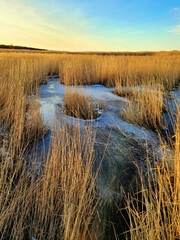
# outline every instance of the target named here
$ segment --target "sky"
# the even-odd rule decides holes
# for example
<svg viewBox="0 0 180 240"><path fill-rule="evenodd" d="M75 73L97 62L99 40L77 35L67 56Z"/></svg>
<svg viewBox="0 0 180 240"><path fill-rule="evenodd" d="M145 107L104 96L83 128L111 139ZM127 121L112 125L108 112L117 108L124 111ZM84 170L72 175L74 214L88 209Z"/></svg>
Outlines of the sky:
<svg viewBox="0 0 180 240"><path fill-rule="evenodd" d="M180 0L0 0L0 44L9 44L33 47L55 50L76 51L150 51L173 50L180 50Z"/></svg>

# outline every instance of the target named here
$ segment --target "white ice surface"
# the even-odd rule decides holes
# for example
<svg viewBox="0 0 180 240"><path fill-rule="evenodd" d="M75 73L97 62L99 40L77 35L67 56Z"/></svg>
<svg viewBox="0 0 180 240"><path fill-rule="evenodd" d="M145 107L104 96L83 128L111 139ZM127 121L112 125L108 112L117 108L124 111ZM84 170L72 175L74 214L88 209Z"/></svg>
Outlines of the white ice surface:
<svg viewBox="0 0 180 240"><path fill-rule="evenodd" d="M105 171L106 179L100 177L100 182L102 181L98 186L102 186L103 191L108 193L112 190L113 195L113 185L115 184L114 180L120 173L120 166L122 161L126 160L125 156L131 152L129 140L134 139L145 148L147 143L147 145L152 144L157 157L161 158L161 154L158 147L160 146L157 134L150 130L141 127L135 126L121 119L120 114L123 108L128 100L124 98L114 95L113 92L116 88L107 88L101 85L83 86L78 86L79 91L82 87L86 96L90 95L94 104L107 105L107 111L103 110L99 110L101 115L99 118L92 120L84 120L71 117L62 114L62 110L64 102L65 92L65 86L59 83L59 79L53 79L45 85L42 85L39 89L39 95L38 97L40 105L40 109L45 122L49 128L55 125L60 120L70 123L74 126L78 121L82 128L90 122L97 132L95 147L97 147L97 152L100 154L99 159L101 159L103 154L101 154L101 146L107 144L107 138L103 138L110 134L108 145L108 150L111 153L106 155L104 161L108 166ZM48 150L50 139L50 133L45 139L45 144ZM41 149L44 143L43 143L38 147ZM72 86L71 89L76 88Z"/></svg>
<svg viewBox="0 0 180 240"><path fill-rule="evenodd" d="M98 128L104 128L108 126L112 128L117 128L126 134L130 134L131 137L151 140L157 142L157 137L155 133L142 127L135 126L124 121L120 117L120 112L124 105L128 100L124 98L114 95L113 92L116 88L107 88L101 85L93 85L91 86L78 86L79 91L82 87L83 88L85 96L91 95L93 102L98 104L100 102L107 105L107 111L101 111L101 116L97 119L93 120L94 124L96 124ZM76 119L72 117L66 116L61 113L64 102L65 90L65 86L59 83L59 79L55 79L48 82L48 84L41 86L39 91L40 93L40 97L39 99L41 112L43 116L45 122L50 128L52 125L52 123L55 123L57 119L61 118L71 122L74 125L77 121L84 124L91 120L86 120ZM76 87L71 86L71 89L74 89Z"/></svg>

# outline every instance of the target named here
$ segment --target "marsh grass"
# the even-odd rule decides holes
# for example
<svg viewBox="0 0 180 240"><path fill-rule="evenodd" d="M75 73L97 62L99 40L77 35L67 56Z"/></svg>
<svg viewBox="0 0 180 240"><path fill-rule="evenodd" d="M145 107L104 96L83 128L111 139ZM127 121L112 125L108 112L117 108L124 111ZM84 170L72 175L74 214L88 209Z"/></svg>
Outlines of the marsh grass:
<svg viewBox="0 0 180 240"><path fill-rule="evenodd" d="M141 190L133 196L127 198L127 209L130 221L130 238L134 240L135 239L158 239L156 240L165 239L171 239L169 240L179 239L180 235L180 189L180 165L179 161L180 157L180 120L178 112L175 134L176 138L174 145L173 143L174 148L172 152L169 151L169 146L163 143L162 144L161 153L162 157L161 162L155 162L153 167L151 162L147 158L147 176L141 170L139 171L140 177L140 186Z"/></svg>
<svg viewBox="0 0 180 240"><path fill-rule="evenodd" d="M160 84L171 90L173 87L177 86L180 80L180 71L178 67L180 62L180 58L178 54L158 53L151 56L117 56L113 55L109 56L89 55L64 55L63 60L59 66L59 74L61 83L68 85L80 85L101 84L108 87L116 86L117 89L119 85L120 86L134 86L151 83Z"/></svg>
<svg viewBox="0 0 180 240"><path fill-rule="evenodd" d="M92 167L94 155L92 138L89 134L90 129L86 128L86 135L81 136L79 125L72 129L66 125L60 130L59 126L57 126L52 142L52 147L43 171L36 185L35 196L30 195L31 199L30 202L33 201L32 212L33 223L32 230L34 236L38 239L42 239L46 238L51 239L57 238L66 239L86 239L88 234L88 229L92 219L94 206L95 195L94 182L94 178L92 174Z"/></svg>
<svg viewBox="0 0 180 240"><path fill-rule="evenodd" d="M127 91L127 89L124 93L122 90L122 96L126 96L129 100L122 112L121 115L124 119L131 123L153 129L158 131L162 130L162 121L163 117L162 114L165 109L165 106L163 102L163 95L161 91L161 90L156 87L152 87L152 88L153 89L149 90L145 87L141 87L143 88L141 90L133 89L131 91Z"/></svg>
<svg viewBox="0 0 180 240"><path fill-rule="evenodd" d="M48 157L44 156L44 161L42 166L36 162L36 158L32 159L28 156L29 151L39 138L43 138L45 131L38 103L32 96L37 93L37 88L47 76L57 74L58 60L62 57L54 55L28 54L12 53L8 54L2 53L0 56L0 68L1 72L0 81L1 86L0 91L1 104L0 107L0 126L3 126L3 131L7 133L7 140L5 145L5 133L1 142L0 167L0 239L22 239L34 237L38 239L87 239L88 232L94 209L94 180L92 174L91 168L93 161L93 146L88 128L86 128L85 135L81 135L78 125L70 131L69 127L60 130L59 126L57 126L49 151ZM32 95L29 102L28 95Z"/></svg>
<svg viewBox="0 0 180 240"><path fill-rule="evenodd" d="M90 132L90 127L86 127L85 135L81 135L79 126L72 128L65 125L57 125L51 144L47 158L40 170L36 171L36 162L34 162L35 169L27 169L28 163L23 157L22 152L17 156L15 161L12 157L14 148L11 148L5 158L1 159L0 178L1 193L0 196L0 239L21 239L30 238L33 236L37 239L86 239L89 235L89 227L91 223L96 205L95 196L94 176L92 174L92 168L94 156L93 141Z"/></svg>
<svg viewBox="0 0 180 240"><path fill-rule="evenodd" d="M117 91L121 92L121 86L136 86L142 84L159 84L170 90L179 83L180 75L180 55L173 53L161 53L145 56L114 56L59 54L48 54L27 52L1 52L0 57L0 126L6 134L1 142L0 169L0 239L29 239L33 236L37 239L92 239L90 229L96 205L95 180L92 170L94 155L94 142L91 135L91 128L87 127L82 135L79 124L73 128L62 124L56 127L49 149L48 156L44 156L42 164L37 162L35 158L29 162L27 149L33 145L39 138L43 138L45 131L38 103L34 100L28 102L28 96L37 93L38 86L49 76L60 75L60 82L66 85L88 84L102 84L109 87L116 86ZM146 176L140 174L142 191L127 200L127 209L130 221L130 231L131 239L178 239L180 232L180 215L179 210L180 186L179 145L180 139L179 128L179 114L176 130L176 141L172 144L174 151L172 158L163 155L161 164L156 163L155 167L149 166ZM163 106L162 101L162 94L160 90L152 94L144 91L127 95L131 99L124 113L126 118L135 123L156 129L161 128L161 123ZM66 91L66 98L69 115L75 114L80 117L92 119L94 107L90 98L87 100L83 95ZM162 148L169 149L166 145Z"/></svg>
<svg viewBox="0 0 180 240"><path fill-rule="evenodd" d="M79 92L77 88L75 88L73 92L70 88L66 87L65 96L65 103L62 112L67 115L70 116L77 118L80 118L85 120L90 119L95 119L99 117L100 116L97 111L94 110L95 106L96 105L93 105L91 97L89 96L86 98L82 89L81 88Z"/></svg>

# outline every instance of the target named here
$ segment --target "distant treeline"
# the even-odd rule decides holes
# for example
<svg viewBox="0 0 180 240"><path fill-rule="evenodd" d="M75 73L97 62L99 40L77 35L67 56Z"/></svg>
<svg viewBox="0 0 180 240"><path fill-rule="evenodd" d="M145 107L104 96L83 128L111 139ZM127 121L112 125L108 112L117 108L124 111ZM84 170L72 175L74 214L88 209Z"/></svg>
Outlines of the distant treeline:
<svg viewBox="0 0 180 240"><path fill-rule="evenodd" d="M126 56L137 56L152 55L156 54L156 52L95 52L91 51L93 52L87 51L89 52L60 52L62 53L71 54L86 55L115 55L120 56L120 55L124 56L128 55Z"/></svg>
<svg viewBox="0 0 180 240"><path fill-rule="evenodd" d="M9 45L5 45L1 44L0 47L0 49L22 49L23 51L23 49L27 50L31 50L44 51L44 49L35 48L29 47L19 46Z"/></svg>
<svg viewBox="0 0 180 240"><path fill-rule="evenodd" d="M82 51L78 52L66 51L51 50L36 48L20 46L9 45L5 45L1 44L0 47L0 51L10 52L12 51L16 52L19 51L23 53L25 52L29 52L33 53L35 52L51 54L61 54L80 55L105 55L124 56L150 56L158 54L163 54L167 53L171 55L178 54L179 56L180 52L180 51L172 50L174 51L161 51L157 52L153 51L148 51L130 52L121 51L123 52L118 51L116 52L110 51L112 52L100 51Z"/></svg>

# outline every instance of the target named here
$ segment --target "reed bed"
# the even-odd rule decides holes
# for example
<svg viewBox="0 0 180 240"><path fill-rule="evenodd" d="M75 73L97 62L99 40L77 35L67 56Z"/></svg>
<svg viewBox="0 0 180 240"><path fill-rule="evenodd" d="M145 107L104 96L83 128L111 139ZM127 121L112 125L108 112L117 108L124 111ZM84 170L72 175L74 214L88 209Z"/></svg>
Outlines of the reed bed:
<svg viewBox="0 0 180 240"><path fill-rule="evenodd" d="M72 130L68 127L64 126L61 130L57 127L50 147L48 156L44 157L42 165L36 162L36 153L32 160L29 155L35 145L36 141L44 136L46 131L40 112L39 105L34 94L37 94L37 89L39 85L45 82L47 76L57 74L59 61L56 60L61 56L51 55L10 53L12 54L0 53L0 72L1 70L0 82L1 86L0 91L0 125L2 129L0 137L0 221L0 239L24 239L34 237L38 239L87 239L89 228L93 213L94 205L94 180L92 174L91 168L93 161L93 145L89 134L90 130L86 129L86 136L81 134L78 126Z"/></svg>
<svg viewBox="0 0 180 240"><path fill-rule="evenodd" d="M20 116L21 114L25 115L26 108L27 104L27 95L33 94L37 92L37 87L42 83L43 83L46 78L49 74L54 74L56 71L56 65L54 61L54 57L48 55L47 58L39 54L35 55L31 54L21 54L13 53L9 54L1 53L0 56L0 73L1 71L0 82L1 86L0 91L0 98L1 102L0 107L0 124L8 127L13 124L14 121L16 121L16 115Z"/></svg>
<svg viewBox="0 0 180 240"><path fill-rule="evenodd" d="M180 55L167 53L161 54L157 54L150 56L117 56L113 55L109 56L89 55L59 54L33 53L8 53L0 52L0 73L1 71L0 82L1 86L0 93L0 110L5 109L1 114L1 121L12 122L15 109L19 102L14 100L19 97L21 99L32 93L36 92L37 88L41 83L45 83L46 77L50 75L59 75L61 84L69 85L102 84L109 87L116 86L117 93L121 95L121 86L130 86L159 84L170 89L179 84L180 78L180 71L179 67L180 63Z"/></svg>
<svg viewBox="0 0 180 240"><path fill-rule="evenodd" d="M86 120L89 119L95 119L99 117L99 115L97 111L95 109L95 105L93 105L91 97L89 95L87 98L85 97L83 89L78 90L76 87L73 91L68 87L66 87L65 96L65 103L62 112L67 115L70 116L77 118Z"/></svg>
<svg viewBox="0 0 180 240"><path fill-rule="evenodd" d="M163 102L163 95L162 90L155 86L148 89L148 87L142 87L141 90L139 89L132 88L132 90L122 92L122 95L127 97L129 100L122 112L121 115L125 120L131 123L155 130L161 131L163 127L162 124L163 117L162 114L165 109L165 106Z"/></svg>
<svg viewBox="0 0 180 240"><path fill-rule="evenodd" d="M59 71L61 82L62 83L67 85L102 84L108 87L116 86L118 92L119 86L134 86L142 84L148 84L151 82L158 84L164 85L166 88L171 89L179 83L180 77L180 68L179 70L180 57L179 55L163 54L158 54L151 56L111 56L73 55L68 55L64 57L62 63L59 67Z"/></svg>
<svg viewBox="0 0 180 240"><path fill-rule="evenodd" d="M175 139L173 151L170 153L168 145L162 143L161 153L162 155L161 163L155 162L153 167L151 162L147 158L147 175L143 174L140 169L139 171L140 177L140 191L131 197L127 198L127 209L130 221L130 239L139 239L137 240L146 239L155 239L159 240L164 239L168 239L172 240L180 238L180 161L179 163L180 155L180 114L178 113L175 135Z"/></svg>
<svg viewBox="0 0 180 240"><path fill-rule="evenodd" d="M59 124L54 133L48 155L41 166L36 162L31 163L31 169L27 160L22 153L17 156L15 161L13 157L13 148L10 148L5 158L1 158L0 179L0 185L1 189L0 200L0 239L24 239L34 237L38 239L86 239L90 235L89 228L93 217L95 206L95 194L94 177L92 173L92 168L94 156L93 141L90 132L90 127L86 127L85 136L80 133L80 126L76 126L72 130L71 126Z"/></svg>
<svg viewBox="0 0 180 240"><path fill-rule="evenodd" d="M80 126L77 126L72 129L68 126L64 126L60 131L60 126L57 126L52 142L52 147L49 154L43 171L36 185L35 192L30 195L30 202L33 201L32 210L32 222L33 224L31 232L38 239L53 239L57 238L62 239L87 239L89 227L94 211L95 195L94 182L94 178L92 174L92 167L94 155L92 139L90 135L90 128L86 127L86 135L81 135Z"/></svg>
<svg viewBox="0 0 180 240"><path fill-rule="evenodd" d="M0 239L27 239L33 236L37 239L86 239L91 238L90 227L96 205L94 178L92 171L94 152L91 128L87 127L82 135L79 125L73 128L68 125L58 125L54 133L48 154L43 160L42 164L36 162L36 158L29 160L28 150L39 138L43 138L45 130L43 121L36 98L32 96L37 94L38 85L46 83L47 76L59 75L61 84L70 85L102 84L109 87L116 86L117 95L123 94L121 86L132 87L139 85L147 85L156 86L154 92L141 91L125 94L130 100L124 112L124 118L137 124L156 129L161 128L162 112L164 107L162 101L162 91L156 85L171 89L180 83L180 55L175 53L159 53L144 56L91 55L85 54L78 55L72 54L17 52L0 52L0 125L5 133L0 144ZM163 155L161 164L157 163L155 169L150 165L147 176L141 175L141 195L140 208L138 194L128 199L127 206L130 222L130 239L179 239L180 230L179 196L180 191L179 140L179 112L178 117L174 147L172 156ZM85 99L84 95L66 90L66 108L70 116L91 118L93 114L93 105L90 99ZM168 149L168 145L161 148ZM144 179L149 180L147 185Z"/></svg>

